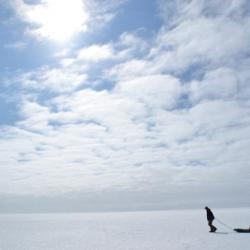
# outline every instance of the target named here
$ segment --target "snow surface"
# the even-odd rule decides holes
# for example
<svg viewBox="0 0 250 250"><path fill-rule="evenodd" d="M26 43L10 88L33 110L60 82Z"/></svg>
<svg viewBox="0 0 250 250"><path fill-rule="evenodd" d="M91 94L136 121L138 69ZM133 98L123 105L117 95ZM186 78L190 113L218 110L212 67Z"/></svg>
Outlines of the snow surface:
<svg viewBox="0 0 250 250"><path fill-rule="evenodd" d="M108 213L43 214L31 214L27 215L21 214L4 214L0 215L0 250L7 250L69 250L136 250L192 250L245 250L250 249L250 234L236 233L216 222L215 223L218 228L218 233L208 233L208 228L205 215L205 210L199 210L164 211L146 212L130 212ZM222 221L233 227L243 227L245 228L250 226L250 209L213 209L215 215Z"/></svg>

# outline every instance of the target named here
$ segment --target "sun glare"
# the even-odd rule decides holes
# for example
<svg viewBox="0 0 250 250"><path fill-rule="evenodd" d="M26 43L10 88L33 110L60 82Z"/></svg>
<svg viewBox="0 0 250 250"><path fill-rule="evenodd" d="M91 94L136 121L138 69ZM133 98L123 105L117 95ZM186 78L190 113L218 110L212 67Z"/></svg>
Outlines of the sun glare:
<svg viewBox="0 0 250 250"><path fill-rule="evenodd" d="M82 0L45 0L41 5L40 4L34 13L33 11L33 20L36 20L40 27L36 31L36 33L43 37L46 37L53 40L60 41L64 41L70 38L77 33L86 29L86 23L88 16L84 8Z"/></svg>

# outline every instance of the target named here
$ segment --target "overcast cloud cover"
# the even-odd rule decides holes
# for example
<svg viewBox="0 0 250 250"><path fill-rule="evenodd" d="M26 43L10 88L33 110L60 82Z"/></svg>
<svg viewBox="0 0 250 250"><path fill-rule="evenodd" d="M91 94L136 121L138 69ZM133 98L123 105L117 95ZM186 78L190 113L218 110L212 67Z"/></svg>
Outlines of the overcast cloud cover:
<svg viewBox="0 0 250 250"><path fill-rule="evenodd" d="M0 211L71 211L94 210L152 209L210 206L249 206L250 184L250 69L250 2L246 0L162 0L72 1L59 1L68 11L56 17L46 9L57 0L11 0L6 2L1 0L0 83L0 174ZM57 23L67 19L70 11L80 17L74 23L68 18L69 25L64 21L60 31ZM64 36L68 36L66 41L53 41ZM49 15L45 21L43 15Z"/></svg>

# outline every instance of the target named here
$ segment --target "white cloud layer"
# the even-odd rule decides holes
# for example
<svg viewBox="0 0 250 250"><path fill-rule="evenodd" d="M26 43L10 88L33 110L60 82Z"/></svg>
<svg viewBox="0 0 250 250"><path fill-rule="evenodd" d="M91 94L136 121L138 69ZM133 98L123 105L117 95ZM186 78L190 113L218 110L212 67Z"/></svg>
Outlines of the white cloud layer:
<svg viewBox="0 0 250 250"><path fill-rule="evenodd" d="M250 42L249 5L247 1L199 1L158 1L163 18L162 26L155 39L145 39L128 32L123 33L116 42L105 44L95 44L81 49L71 57L62 58L61 65L54 68L40 68L33 72L24 72L14 79L14 83L21 85L23 97L20 107L21 119L12 126L0 127L0 150L7 156L0 160L1 177L0 188L2 194L33 194L54 195L70 192L97 194L117 192L161 193L171 200L183 199L195 190L197 197L211 190L211 186L220 187L218 194L228 195L232 185L240 192L249 184L250 170L250 158L248 150L250 146L250 95L249 48ZM41 90L55 93L51 98L41 101L39 95ZM176 198L171 196L171 190L182 190L183 194ZM170 10L174 10L175 15L171 15Z"/></svg>

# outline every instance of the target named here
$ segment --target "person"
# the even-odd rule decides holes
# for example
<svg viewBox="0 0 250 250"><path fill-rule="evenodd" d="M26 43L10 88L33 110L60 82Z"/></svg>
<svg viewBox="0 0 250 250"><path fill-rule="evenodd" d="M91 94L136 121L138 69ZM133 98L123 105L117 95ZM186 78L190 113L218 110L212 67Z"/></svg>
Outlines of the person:
<svg viewBox="0 0 250 250"><path fill-rule="evenodd" d="M214 219L215 218L213 213L212 213L211 209L206 206L205 208L207 215L208 224L210 228L210 232L214 232L218 229L212 224Z"/></svg>

